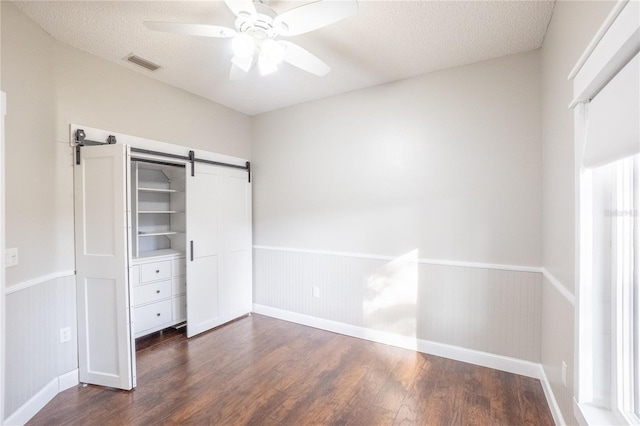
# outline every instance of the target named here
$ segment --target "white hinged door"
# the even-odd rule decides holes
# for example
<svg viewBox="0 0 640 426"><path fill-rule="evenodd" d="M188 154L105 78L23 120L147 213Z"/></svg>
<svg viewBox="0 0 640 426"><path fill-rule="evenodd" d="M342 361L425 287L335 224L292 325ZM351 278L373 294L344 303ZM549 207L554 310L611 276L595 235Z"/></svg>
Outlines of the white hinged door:
<svg viewBox="0 0 640 426"><path fill-rule="evenodd" d="M75 219L79 368L79 382L106 386L128 390L135 386L135 344L132 333L129 287L129 263L128 258L130 211L128 200L129 183L129 148L125 145L111 145L82 147L80 164L75 165L74 177L75 189Z"/></svg>

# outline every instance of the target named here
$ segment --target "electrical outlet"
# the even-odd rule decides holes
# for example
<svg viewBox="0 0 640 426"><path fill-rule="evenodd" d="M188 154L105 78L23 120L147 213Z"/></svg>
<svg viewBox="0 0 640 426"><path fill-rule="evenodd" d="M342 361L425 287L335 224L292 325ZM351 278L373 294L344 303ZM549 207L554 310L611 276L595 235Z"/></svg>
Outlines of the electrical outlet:
<svg viewBox="0 0 640 426"><path fill-rule="evenodd" d="M70 327L60 328L60 343L62 343L69 342L71 339L71 329Z"/></svg>
<svg viewBox="0 0 640 426"><path fill-rule="evenodd" d="M312 286L312 293L314 298L320 298L320 291L319 287L314 286L313 288Z"/></svg>
<svg viewBox="0 0 640 426"><path fill-rule="evenodd" d="M562 378L562 382L565 387L567 386L567 364L563 361L562 360L561 374Z"/></svg>
<svg viewBox="0 0 640 426"><path fill-rule="evenodd" d="M5 268L14 267L18 265L18 248L9 248L5 249Z"/></svg>

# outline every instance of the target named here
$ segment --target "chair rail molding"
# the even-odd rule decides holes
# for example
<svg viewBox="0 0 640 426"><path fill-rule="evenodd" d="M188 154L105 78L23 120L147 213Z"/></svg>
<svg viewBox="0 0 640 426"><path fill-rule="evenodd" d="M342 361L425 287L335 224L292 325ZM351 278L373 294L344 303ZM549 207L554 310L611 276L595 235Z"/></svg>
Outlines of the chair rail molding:
<svg viewBox="0 0 640 426"><path fill-rule="evenodd" d="M416 258L415 262L420 264L461 267L497 270L523 272L543 273L543 268L536 266L511 265L463 261L440 259ZM309 249L285 247L260 245L254 245L252 249L298 253L322 255L346 257L362 259L389 261L393 261L399 257L393 256L363 253L333 251L329 250Z"/></svg>

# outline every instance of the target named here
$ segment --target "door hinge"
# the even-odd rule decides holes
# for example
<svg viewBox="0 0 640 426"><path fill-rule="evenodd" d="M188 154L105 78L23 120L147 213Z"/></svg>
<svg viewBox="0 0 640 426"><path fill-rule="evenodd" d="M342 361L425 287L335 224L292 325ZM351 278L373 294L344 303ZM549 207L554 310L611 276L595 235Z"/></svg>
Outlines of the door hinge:
<svg viewBox="0 0 640 426"><path fill-rule="evenodd" d="M86 135L83 129L77 129L74 134L75 144L76 165L81 165L81 147L86 146L91 146L111 144L116 144L117 141L115 135L108 135L106 142L102 142L94 141L86 139Z"/></svg>

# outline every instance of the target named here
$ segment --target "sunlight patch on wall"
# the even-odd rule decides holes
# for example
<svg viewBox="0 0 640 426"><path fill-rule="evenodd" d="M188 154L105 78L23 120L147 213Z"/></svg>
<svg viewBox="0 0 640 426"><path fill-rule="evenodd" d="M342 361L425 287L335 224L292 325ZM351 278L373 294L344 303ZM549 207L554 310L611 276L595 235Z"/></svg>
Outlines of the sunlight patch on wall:
<svg viewBox="0 0 640 426"><path fill-rule="evenodd" d="M418 250L415 249L387 263L378 269L366 279L365 290L363 300L363 310L364 324L373 329L390 332L412 337L416 337L417 329L418 264Z"/></svg>

